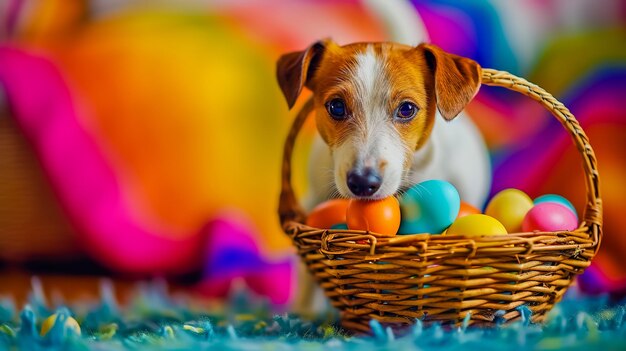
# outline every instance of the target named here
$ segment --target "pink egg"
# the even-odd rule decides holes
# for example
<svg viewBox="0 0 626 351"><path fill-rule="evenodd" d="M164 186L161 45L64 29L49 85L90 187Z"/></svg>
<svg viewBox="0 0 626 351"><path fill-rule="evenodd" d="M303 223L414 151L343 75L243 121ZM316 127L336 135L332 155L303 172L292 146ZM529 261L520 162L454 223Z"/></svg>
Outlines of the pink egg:
<svg viewBox="0 0 626 351"><path fill-rule="evenodd" d="M523 220L522 227L523 231L530 232L535 230L540 231L559 231L566 230L570 231L576 229L578 225L576 216L570 209L563 205L556 203L550 203L546 202L537 204L530 209Z"/></svg>

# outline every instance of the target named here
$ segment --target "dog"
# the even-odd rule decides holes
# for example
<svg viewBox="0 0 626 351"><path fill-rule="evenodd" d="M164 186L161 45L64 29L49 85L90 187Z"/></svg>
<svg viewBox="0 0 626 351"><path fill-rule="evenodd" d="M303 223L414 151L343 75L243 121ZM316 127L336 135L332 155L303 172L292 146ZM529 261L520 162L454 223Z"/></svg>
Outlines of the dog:
<svg viewBox="0 0 626 351"><path fill-rule="evenodd" d="M418 182L429 179L444 179L455 185L464 201L481 208L490 190L491 168L487 149L481 134L469 118L457 118L480 88L481 68L475 61L448 53L434 45L422 44L415 47L393 43L358 43L341 46L328 39L313 44L303 51L289 53L280 57L277 63L277 80L290 108L294 105L303 88L307 86L313 93L314 111L319 135L314 143L309 165L310 190L303 207L309 210L318 203L333 197L353 198L375 200L395 195Z"/></svg>
<svg viewBox="0 0 626 351"><path fill-rule="evenodd" d="M304 86L313 92L313 109L319 134L314 141L309 164L310 191L302 206L308 211L321 202L335 197L375 200L401 194L407 188L424 180L437 179L450 181L458 190L463 200L481 209L487 197L491 182L491 168L488 151L481 134L468 117L458 117L479 90L481 79L481 69L478 63L470 59L447 53L435 45L423 44L412 46L388 42L374 43L358 43L341 46L327 39L313 43L306 50L284 54L277 62L277 79L289 107L293 107ZM301 274L300 293L295 308L302 313L311 312L313 296L313 283L307 274Z"/></svg>

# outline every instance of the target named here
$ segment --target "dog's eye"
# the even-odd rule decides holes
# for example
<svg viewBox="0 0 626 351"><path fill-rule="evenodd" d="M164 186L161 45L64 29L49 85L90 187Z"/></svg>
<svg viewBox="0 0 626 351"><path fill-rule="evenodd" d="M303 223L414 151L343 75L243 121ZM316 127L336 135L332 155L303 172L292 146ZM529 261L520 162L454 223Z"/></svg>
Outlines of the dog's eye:
<svg viewBox="0 0 626 351"><path fill-rule="evenodd" d="M414 117L418 110L417 106L412 103L408 102L404 102L402 103L401 103L397 110L396 115L398 118L403 119L409 119L413 117Z"/></svg>
<svg viewBox="0 0 626 351"><path fill-rule="evenodd" d="M326 105L328 112L333 119L338 120L343 120L346 116L346 108L345 103L342 99L336 98L328 102Z"/></svg>

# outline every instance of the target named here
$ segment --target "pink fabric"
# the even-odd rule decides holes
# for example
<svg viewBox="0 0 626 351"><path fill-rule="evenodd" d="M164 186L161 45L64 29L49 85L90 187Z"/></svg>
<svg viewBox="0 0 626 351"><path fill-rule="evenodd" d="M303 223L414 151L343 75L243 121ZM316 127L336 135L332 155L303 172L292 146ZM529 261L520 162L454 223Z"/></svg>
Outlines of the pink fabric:
<svg viewBox="0 0 626 351"><path fill-rule="evenodd" d="M6 93L8 102L14 117L33 146L60 200L71 220L77 228L87 249L104 264L112 268L127 272L140 273L163 273L190 269L198 262L203 236L199 234L176 240L171 234L150 232L131 217L122 198L121 190L113 170L108 165L95 142L80 125L69 90L55 66L47 60L14 48L0 46L0 81Z"/></svg>
<svg viewBox="0 0 626 351"><path fill-rule="evenodd" d="M242 280L249 289L259 295L267 297L274 305L283 305L289 303L292 297L295 286L295 266L291 256L278 259L269 259L262 256L253 226L245 215L234 209L221 211L209 222L205 228L207 234L203 274L203 281L197 286L197 290L206 296L220 298L227 297L234 280Z"/></svg>

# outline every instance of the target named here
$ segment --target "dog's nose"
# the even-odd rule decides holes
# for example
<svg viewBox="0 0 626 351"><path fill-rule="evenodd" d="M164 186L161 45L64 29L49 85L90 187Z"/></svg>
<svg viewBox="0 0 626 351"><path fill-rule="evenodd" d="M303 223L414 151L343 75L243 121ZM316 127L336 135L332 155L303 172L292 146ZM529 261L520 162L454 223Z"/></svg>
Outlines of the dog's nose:
<svg viewBox="0 0 626 351"><path fill-rule="evenodd" d="M347 176L347 183L348 187L353 194L357 196L370 196L374 194L380 187L382 183L382 179L374 169L367 167L369 168L358 169L354 169L349 172Z"/></svg>

